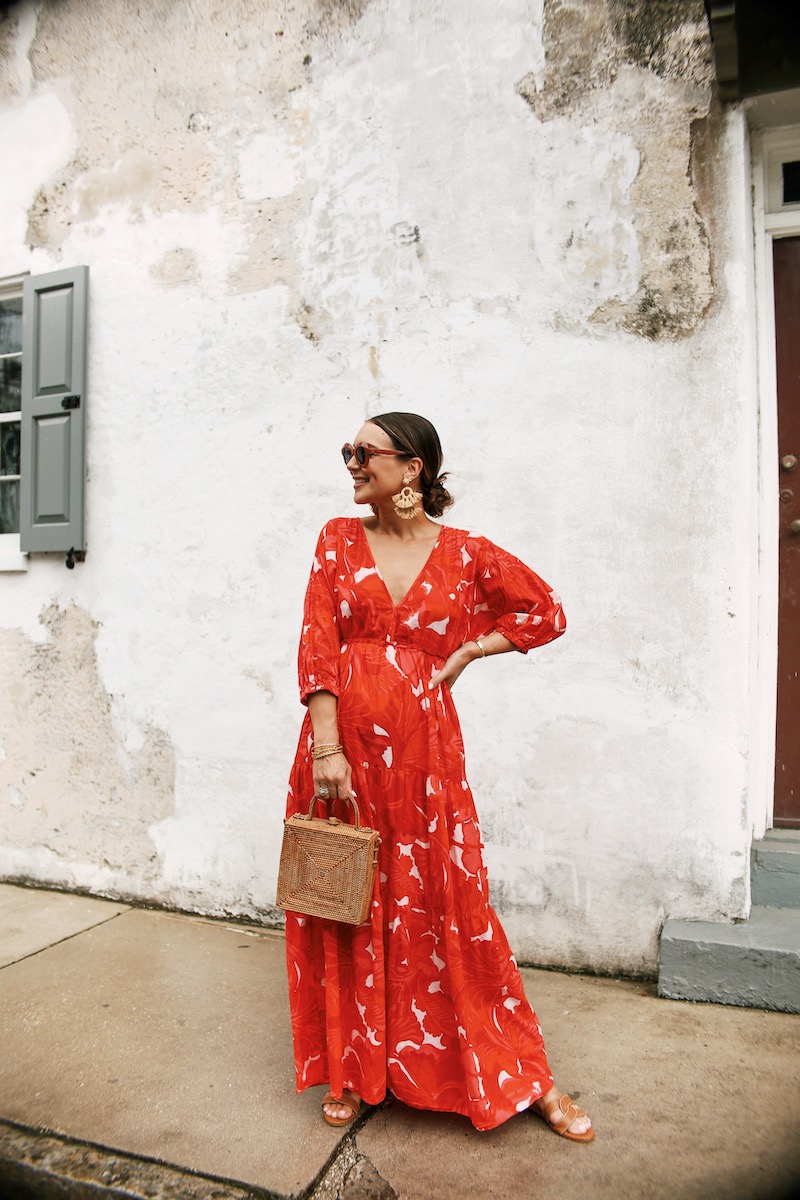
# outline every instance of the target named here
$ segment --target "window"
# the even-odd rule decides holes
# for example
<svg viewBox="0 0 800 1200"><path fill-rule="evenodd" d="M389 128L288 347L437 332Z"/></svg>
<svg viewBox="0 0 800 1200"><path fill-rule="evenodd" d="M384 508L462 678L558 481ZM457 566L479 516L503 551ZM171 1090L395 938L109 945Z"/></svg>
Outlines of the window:
<svg viewBox="0 0 800 1200"><path fill-rule="evenodd" d="M788 128L766 131L762 136L765 182L765 209L767 214L777 217L786 214L784 220L795 223L800 205L800 130Z"/></svg>
<svg viewBox="0 0 800 1200"><path fill-rule="evenodd" d="M34 277L0 281L0 570L25 570L25 553L84 551L84 454L87 298L88 294L88 267L78 267Z"/></svg>
<svg viewBox="0 0 800 1200"><path fill-rule="evenodd" d="M783 205L800 203L800 161L783 161L782 166L783 192Z"/></svg>
<svg viewBox="0 0 800 1200"><path fill-rule="evenodd" d="M19 517L21 395L22 341L22 280L13 280L0 287L0 553L4 550L18 551Z"/></svg>

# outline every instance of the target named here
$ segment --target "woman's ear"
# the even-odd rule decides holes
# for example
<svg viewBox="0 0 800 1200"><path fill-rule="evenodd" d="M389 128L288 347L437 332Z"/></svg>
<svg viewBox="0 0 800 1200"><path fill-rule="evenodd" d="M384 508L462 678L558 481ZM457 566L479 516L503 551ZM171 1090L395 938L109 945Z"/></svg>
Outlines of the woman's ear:
<svg viewBox="0 0 800 1200"><path fill-rule="evenodd" d="M404 475L410 485L419 483L424 464L420 457L413 457L404 463L405 470Z"/></svg>

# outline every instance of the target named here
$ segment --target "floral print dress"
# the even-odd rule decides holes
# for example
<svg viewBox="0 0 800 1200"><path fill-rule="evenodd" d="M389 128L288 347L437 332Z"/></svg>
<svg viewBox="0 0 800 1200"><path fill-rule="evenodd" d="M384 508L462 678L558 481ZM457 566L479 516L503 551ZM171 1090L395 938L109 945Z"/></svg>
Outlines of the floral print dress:
<svg viewBox="0 0 800 1200"><path fill-rule="evenodd" d="M323 688L338 696L339 735L352 770L363 823L380 831L379 871L370 920L359 928L287 912L286 938L297 1091L325 1082L336 1096L351 1087L369 1104L380 1103L388 1090L409 1106L465 1114L478 1129L490 1130L524 1109L553 1086L538 1021L526 999L514 957L490 903L478 821L465 770L463 741L448 685L429 689L429 680L454 650L469 640L497 629L524 652L562 635L566 624L558 596L528 567L484 538L443 525L427 562L401 603L395 606L377 569L360 518L339 518L328 523L320 534L306 595L299 661L301 698ZM307 809L313 792L310 717L306 714L290 781L287 815ZM333 811L352 821L351 805L338 800Z"/></svg>

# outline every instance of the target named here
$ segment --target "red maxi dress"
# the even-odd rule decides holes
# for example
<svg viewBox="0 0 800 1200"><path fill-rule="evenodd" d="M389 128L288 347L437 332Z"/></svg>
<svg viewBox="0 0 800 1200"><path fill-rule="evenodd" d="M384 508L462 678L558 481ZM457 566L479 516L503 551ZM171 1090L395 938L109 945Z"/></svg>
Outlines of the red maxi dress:
<svg viewBox="0 0 800 1200"><path fill-rule="evenodd" d="M565 621L558 596L531 569L484 538L443 525L427 563L400 604L395 606L376 566L360 518L330 520L320 535L306 595L299 661L301 698L323 688L338 696L339 737L350 765L364 823L378 829L382 839L371 919L359 928L287 912L286 939L297 1092L325 1082L338 1097L343 1087L354 1089L368 1104L379 1104L388 1090L409 1106L465 1114L479 1130L490 1130L526 1108L552 1086L540 1026L524 994L516 963L489 899L478 820L467 779L459 721L446 683L430 691L428 681L454 650L467 641L497 629L524 652L564 633ZM313 792L310 717L306 714L291 775L287 814L306 810ZM337 801L336 814L352 820L350 805Z"/></svg>

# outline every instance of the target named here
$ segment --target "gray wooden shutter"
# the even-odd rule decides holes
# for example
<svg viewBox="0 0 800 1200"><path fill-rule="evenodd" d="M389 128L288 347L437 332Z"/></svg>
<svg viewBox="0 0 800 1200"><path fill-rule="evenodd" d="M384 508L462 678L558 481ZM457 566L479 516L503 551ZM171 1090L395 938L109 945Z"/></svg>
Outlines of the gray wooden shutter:
<svg viewBox="0 0 800 1200"><path fill-rule="evenodd" d="M87 326L88 267L81 266L25 279L23 287L23 337L21 423L20 539L23 552L85 550L84 522L86 338Z"/></svg>

